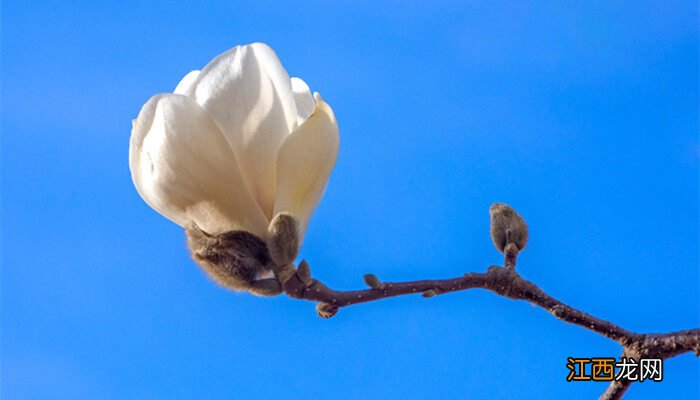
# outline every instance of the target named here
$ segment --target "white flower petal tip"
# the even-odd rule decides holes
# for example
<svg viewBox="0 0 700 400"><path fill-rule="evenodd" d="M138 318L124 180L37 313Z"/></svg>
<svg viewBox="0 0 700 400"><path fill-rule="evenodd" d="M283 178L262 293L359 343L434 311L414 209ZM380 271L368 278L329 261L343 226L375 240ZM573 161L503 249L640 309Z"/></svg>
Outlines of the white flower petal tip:
<svg viewBox="0 0 700 400"><path fill-rule="evenodd" d="M336 119L330 106L317 93L315 97L317 104L314 113L293 133L285 141L280 150L277 162L277 171L278 181L274 213L287 212L294 216L299 222L299 231L300 242L303 237L311 215L320 201L327 185L328 180L336 162L339 148L339 133Z"/></svg>
<svg viewBox="0 0 700 400"><path fill-rule="evenodd" d="M300 78L291 78L271 48L262 42L228 49L200 70L194 70L183 77L172 94L154 96L143 107L137 119L133 120L130 148L130 167L134 183L140 195L155 210L181 226L195 224L208 233L215 234L236 229L248 231L265 239L270 221L280 212L289 212L299 223L300 243L313 211L321 199L338 154L339 136L336 119L330 106Z"/></svg>
<svg viewBox="0 0 700 400"><path fill-rule="evenodd" d="M294 93L297 110L297 126L302 124L313 112L316 106L316 102L307 84L302 79L295 77L291 78L292 89Z"/></svg>
<svg viewBox="0 0 700 400"><path fill-rule="evenodd" d="M175 89L173 93L176 94L180 94L187 95L190 91L193 85L200 74L200 70L193 70L184 76L178 84Z"/></svg>

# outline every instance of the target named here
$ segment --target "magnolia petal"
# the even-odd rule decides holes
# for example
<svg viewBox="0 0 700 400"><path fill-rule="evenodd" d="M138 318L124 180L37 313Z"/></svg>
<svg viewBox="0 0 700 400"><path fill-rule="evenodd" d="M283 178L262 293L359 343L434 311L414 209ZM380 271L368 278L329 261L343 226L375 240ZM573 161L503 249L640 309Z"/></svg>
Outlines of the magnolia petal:
<svg viewBox="0 0 700 400"><path fill-rule="evenodd" d="M175 89L173 93L178 94L186 95L189 93L192 86L201 72L198 70L193 70L184 76L178 84Z"/></svg>
<svg viewBox="0 0 700 400"><path fill-rule="evenodd" d="M134 183L140 195L152 208L179 225L184 226L194 223L209 234L216 234L235 229L245 230L264 238L268 221L246 188L237 167L236 157L210 115L190 97L166 94L154 96L143 106L132 132L130 144L130 169Z"/></svg>
<svg viewBox="0 0 700 400"><path fill-rule="evenodd" d="M216 122L236 155L242 176L251 194L260 206L267 218L271 221L276 187L275 166L279 147L295 126L297 118L295 99L290 78L272 49L260 42L249 45L236 47L222 54L210 62L201 72L187 93L206 109Z"/></svg>
<svg viewBox="0 0 700 400"><path fill-rule="evenodd" d="M296 126L301 125L313 112L316 105L312 94L307 84L302 79L292 76L291 81L292 88L294 95L297 113Z"/></svg>
<svg viewBox="0 0 700 400"><path fill-rule="evenodd" d="M316 92L315 97L317 106L313 114L294 132L286 139L280 150L277 162L277 190L274 213L287 212L294 216L299 222L299 239L301 243L310 218L323 195L330 175L336 161L339 147L339 135L337 123L331 107Z"/></svg>

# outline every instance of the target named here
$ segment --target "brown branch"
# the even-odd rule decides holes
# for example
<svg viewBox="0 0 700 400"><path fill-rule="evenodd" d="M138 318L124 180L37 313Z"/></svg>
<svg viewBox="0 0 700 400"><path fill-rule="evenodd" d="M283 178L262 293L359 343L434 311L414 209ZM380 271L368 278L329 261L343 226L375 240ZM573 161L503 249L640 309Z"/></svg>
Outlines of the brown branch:
<svg viewBox="0 0 700 400"><path fill-rule="evenodd" d="M518 250L506 247L504 261L506 267L492 266L484 273L469 273L459 278L436 280L425 280L405 282L380 282L375 276L366 276L364 280L374 288L352 291L336 291L311 277L308 265L304 260L296 270L290 265L280 275L284 277L282 287L285 293L290 297L318 302L317 310L320 316L327 318L336 314L339 308L396 296L422 293L426 297L476 288L485 289L507 298L527 301L546 310L558 319L590 330L617 342L623 347L623 356L639 360L643 358L657 358L666 359L691 351L700 356L700 328L664 334L640 334L629 331L617 325L574 308L549 295L533 283L522 278L514 269ZM613 381L600 398L604 400L619 400L633 382L626 381Z"/></svg>
<svg viewBox="0 0 700 400"><path fill-rule="evenodd" d="M618 381L612 381L608 387L605 391L599 398L599 400L614 400L621 399L623 395L631 385L633 381L627 380L622 380Z"/></svg>
<svg viewBox="0 0 700 400"><path fill-rule="evenodd" d="M380 288L352 291L338 291L331 289L319 281L314 279L307 285L295 275L285 282L282 289L291 297L325 303L338 308L402 295L422 293L432 290L436 295L476 288L486 289L504 297L520 300L525 300L546 310L559 319L589 329L624 345L634 334L616 325L573 308L547 294L534 284L524 279L514 269L492 266L484 273L469 273L459 278L439 280L426 280L406 282L384 282Z"/></svg>
<svg viewBox="0 0 700 400"><path fill-rule="evenodd" d="M627 344L623 346L623 352L621 356L638 360L643 358L648 359L668 359L687 352L693 352L696 356L700 355L700 328L661 334L635 334ZM612 381L599 400L609 400L620 399L633 382L628 380Z"/></svg>

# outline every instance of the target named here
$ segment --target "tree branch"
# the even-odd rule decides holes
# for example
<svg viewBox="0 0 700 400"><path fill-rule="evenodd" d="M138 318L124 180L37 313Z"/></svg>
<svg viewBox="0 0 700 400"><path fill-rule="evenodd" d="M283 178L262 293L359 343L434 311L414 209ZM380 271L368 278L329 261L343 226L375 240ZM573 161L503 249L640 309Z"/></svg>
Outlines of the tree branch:
<svg viewBox="0 0 700 400"><path fill-rule="evenodd" d="M605 391L599 398L599 400L614 400L621 399L623 395L631 385L633 381L627 380L623 380L619 381L612 381L608 387Z"/></svg>
<svg viewBox="0 0 700 400"><path fill-rule="evenodd" d="M639 360L643 358L657 358L666 359L691 351L700 356L700 328L663 334L640 334L629 331L617 325L574 308L549 295L533 283L522 278L515 270L516 250L506 248L504 261L505 267L492 266L484 273L470 273L454 279L412 281L408 282L380 282L375 276L366 276L364 280L374 288L352 291L336 291L317 280L311 278L309 268L304 260L295 271L290 264L284 276L282 287L285 293L293 298L318 302L317 310L320 316L328 318L336 314L339 308L396 296L422 293L424 297L477 288L485 289L507 298L526 301L544 309L560 320L595 332L620 344L623 348L623 356ZM602 400L619 400L632 383L628 381L613 381L600 398Z"/></svg>

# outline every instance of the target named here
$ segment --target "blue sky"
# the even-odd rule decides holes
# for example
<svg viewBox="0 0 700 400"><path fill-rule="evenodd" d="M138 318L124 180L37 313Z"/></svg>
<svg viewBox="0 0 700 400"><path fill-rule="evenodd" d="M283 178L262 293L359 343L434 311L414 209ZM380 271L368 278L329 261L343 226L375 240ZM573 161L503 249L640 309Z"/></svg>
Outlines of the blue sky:
<svg viewBox="0 0 700 400"><path fill-rule="evenodd" d="M410 296L350 307L328 321L316 317L313 304L282 297L267 299L228 292L209 282L189 258L181 229L146 206L132 185L127 158L131 121L151 94L171 91L183 75L237 44L262 41L274 47L288 71L319 91L334 109L340 125L341 152L324 199L312 219L302 251L316 277L336 289L362 288L362 274L371 272L388 281L454 277L502 262L488 235L488 206L495 201L510 203L525 216L531 228L530 246L519 256L519 272L551 294L576 307L638 332L660 332L699 327L698 162L698 15L696 2L410 2L191 2L7 1L2 8L2 398L7 399L76 399L465 398L596 398L604 389L604 383L566 383L566 357L619 356L619 346L590 332L558 321L543 310L476 290L427 299ZM666 361L664 382L635 384L629 392L630 399L674 398L698 393L699 360L688 354Z"/></svg>

